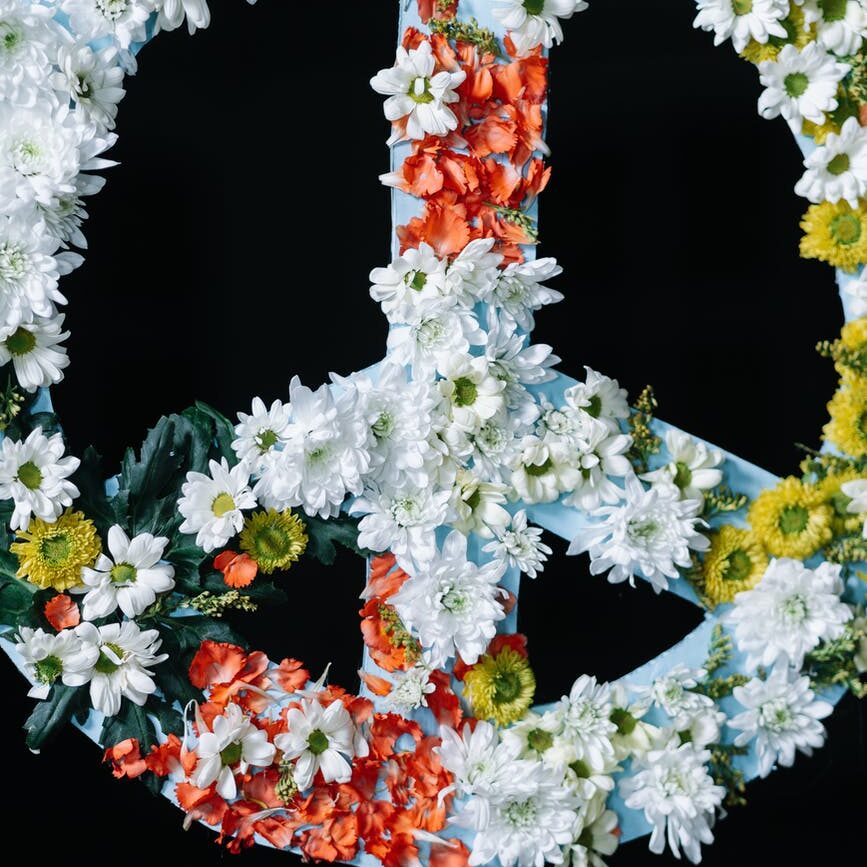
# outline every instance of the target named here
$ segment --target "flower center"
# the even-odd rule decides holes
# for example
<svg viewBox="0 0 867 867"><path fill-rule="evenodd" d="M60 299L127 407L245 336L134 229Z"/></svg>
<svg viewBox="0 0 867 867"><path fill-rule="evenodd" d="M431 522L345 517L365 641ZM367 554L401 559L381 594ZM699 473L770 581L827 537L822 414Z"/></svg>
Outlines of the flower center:
<svg viewBox="0 0 867 867"><path fill-rule="evenodd" d="M112 567L110 571L110 578L113 583L127 585L135 582L137 575L137 569L129 563L119 563Z"/></svg>
<svg viewBox="0 0 867 867"><path fill-rule="evenodd" d="M64 566L70 557L73 548L71 539L66 533L62 532L56 534L47 536L42 539L40 543L40 555L49 567L55 568Z"/></svg>
<svg viewBox="0 0 867 867"><path fill-rule="evenodd" d="M858 242L861 236L862 232L861 222L856 215L849 213L842 213L834 216L830 223L829 230L833 240L838 244L848 246Z"/></svg>
<svg viewBox="0 0 867 867"><path fill-rule="evenodd" d="M527 475L533 477L541 477L550 471L553 466L553 462L549 456L542 464L533 464L525 465L524 469Z"/></svg>
<svg viewBox="0 0 867 867"><path fill-rule="evenodd" d="M692 480L692 470L683 461L677 461L675 465L674 483L678 488L682 490L688 487Z"/></svg>
<svg viewBox="0 0 867 867"><path fill-rule="evenodd" d="M75 75L75 90L80 100L81 99L88 99L92 96L93 88L91 80L83 72Z"/></svg>
<svg viewBox="0 0 867 867"><path fill-rule="evenodd" d="M482 498L481 490L477 487L464 501L469 508L473 511L480 505Z"/></svg>
<svg viewBox="0 0 867 867"><path fill-rule="evenodd" d="M415 291L421 291L425 286L427 279L427 274L422 271L411 272L413 277L407 281L407 285ZM407 277L409 277L408 273Z"/></svg>
<svg viewBox="0 0 867 867"><path fill-rule="evenodd" d="M795 624L800 624L808 617L808 608L806 600L802 594L796 593L784 600L780 609L784 619L789 622Z"/></svg>
<svg viewBox="0 0 867 867"><path fill-rule="evenodd" d="M785 535L795 535L799 534L805 530L808 524L809 518L809 512L804 506L798 505L788 505L782 509L779 517L778 524L780 531Z"/></svg>
<svg viewBox="0 0 867 867"><path fill-rule="evenodd" d="M383 410L380 414L372 426L374 436L378 439L386 439L393 433L395 425L394 418L390 412Z"/></svg>
<svg viewBox="0 0 867 867"><path fill-rule="evenodd" d="M309 751L315 755L319 755L327 750L329 745L329 741L327 736L321 729L314 729L308 736L307 742Z"/></svg>
<svg viewBox="0 0 867 867"><path fill-rule="evenodd" d="M25 139L16 143L12 149L12 160L14 168L21 174L25 176L31 176L39 173L40 170L38 162L43 153L37 142Z"/></svg>
<svg viewBox="0 0 867 867"><path fill-rule="evenodd" d="M263 454L271 449L278 441L278 436L272 429L266 429L259 432L255 438L256 443L259 450Z"/></svg>
<svg viewBox="0 0 867 867"><path fill-rule="evenodd" d="M734 13L739 16L747 14L752 11L753 5L753 0L732 0L732 8Z"/></svg>
<svg viewBox="0 0 867 867"><path fill-rule="evenodd" d="M408 93L411 99L418 104L427 104L433 101L434 97L430 89L431 82L429 78L420 75L411 81Z"/></svg>
<svg viewBox="0 0 867 867"><path fill-rule="evenodd" d="M396 500L391 507L391 513L396 523L401 526L406 526L418 523L422 516L422 511L418 502L414 499L409 497Z"/></svg>
<svg viewBox="0 0 867 867"><path fill-rule="evenodd" d="M442 607L446 610L452 613L461 613L470 607L470 599L467 593L459 586L454 586L448 588L443 594L441 598Z"/></svg>
<svg viewBox="0 0 867 867"><path fill-rule="evenodd" d="M441 342L445 332L443 324L439 319L427 319L420 323L416 329L416 339L419 345L426 349L431 349Z"/></svg>
<svg viewBox="0 0 867 867"><path fill-rule="evenodd" d="M593 850L594 840L593 833L590 827L585 827L576 841L577 845L581 846L588 850Z"/></svg>
<svg viewBox="0 0 867 867"><path fill-rule="evenodd" d="M536 823L537 810L535 802L531 797L523 801L512 801L507 804L503 811L503 815L506 822L516 828L532 828Z"/></svg>
<svg viewBox="0 0 867 867"><path fill-rule="evenodd" d="M0 277L5 281L14 281L22 279L26 272L27 261L25 253L19 245L6 243L0 247Z"/></svg>
<svg viewBox="0 0 867 867"><path fill-rule="evenodd" d="M29 354L33 350L36 345L36 337L32 332L22 327L18 327L15 332L5 339L5 343L6 347L11 355L19 357Z"/></svg>
<svg viewBox="0 0 867 867"><path fill-rule="evenodd" d="M840 153L831 159L827 165L827 171L833 175L838 176L849 170L850 165L850 159L847 153Z"/></svg>
<svg viewBox="0 0 867 867"><path fill-rule="evenodd" d="M55 656L51 655L35 663L35 671L37 679L44 684L51 684L62 674L63 666L61 659Z"/></svg>
<svg viewBox="0 0 867 867"><path fill-rule="evenodd" d="M320 446L308 452L307 457L308 464L313 465L321 464L326 462L330 454L330 452L327 446Z"/></svg>
<svg viewBox="0 0 867 867"><path fill-rule="evenodd" d="M120 663L116 662L101 649L99 656L94 666L95 671L102 674L111 674L118 670ZM124 655L123 649L118 645L114 643L107 643L104 647L109 649L117 659L122 660Z"/></svg>
<svg viewBox="0 0 867 867"><path fill-rule="evenodd" d="M627 532L631 539L638 541L648 541L654 537L659 529L657 522L651 517L630 520L627 525Z"/></svg>
<svg viewBox="0 0 867 867"><path fill-rule="evenodd" d="M3 20L0 24L0 44L4 50L11 53L19 46L22 40L22 34L14 28L10 22Z"/></svg>
<svg viewBox="0 0 867 867"><path fill-rule="evenodd" d="M818 4L823 13L823 18L825 22L830 22L842 20L846 17L847 0L819 0Z"/></svg>
<svg viewBox="0 0 867 867"><path fill-rule="evenodd" d="M515 700L521 692L521 682L519 674L513 671L498 671L494 677L493 690L493 701L496 703L507 703Z"/></svg>
<svg viewBox="0 0 867 867"><path fill-rule="evenodd" d="M541 754L548 750L553 744L553 734L543 729L537 728L530 731L527 736L527 743L529 748L534 751Z"/></svg>
<svg viewBox="0 0 867 867"><path fill-rule="evenodd" d="M19 467L17 478L27 489L32 491L38 489L43 479L43 474L37 465L31 461L27 461Z"/></svg>
<svg viewBox="0 0 867 867"><path fill-rule="evenodd" d="M457 406L464 407L474 404L478 396L478 390L476 384L467 377L460 377L454 381L454 401Z"/></svg>
<svg viewBox="0 0 867 867"><path fill-rule="evenodd" d="M665 796L670 797L686 794L687 790L684 780L680 772L676 769L670 768L663 773L659 781L660 787Z"/></svg>
<svg viewBox="0 0 867 867"><path fill-rule="evenodd" d="M592 775L591 768L582 760L578 759L569 765L570 769L574 772L579 779L589 779Z"/></svg>
<svg viewBox="0 0 867 867"><path fill-rule="evenodd" d="M240 762L242 755L243 748L241 742L232 742L220 752L221 763L225 766L235 766Z"/></svg>
<svg viewBox="0 0 867 867"><path fill-rule="evenodd" d="M627 710L623 708L615 708L612 712L610 718L611 722L617 726L618 734L623 735L628 735L632 733L637 725L637 719Z"/></svg>
<svg viewBox="0 0 867 867"><path fill-rule="evenodd" d="M232 496L226 492L222 492L213 500L211 508L214 515L219 519L236 508L235 502Z"/></svg>
<svg viewBox="0 0 867 867"><path fill-rule="evenodd" d="M599 418L602 408L602 402L601 398L598 394L590 397L588 406L584 407L584 411L593 418Z"/></svg>
<svg viewBox="0 0 867 867"><path fill-rule="evenodd" d="M538 15L542 13L544 6L544 0L523 0L523 5L527 13L531 15Z"/></svg>
<svg viewBox="0 0 867 867"><path fill-rule="evenodd" d="M730 552L723 567L722 576L723 581L733 581L738 582L746 580L752 572L753 565L750 556L742 549L738 548Z"/></svg>
<svg viewBox="0 0 867 867"><path fill-rule="evenodd" d="M761 705L759 712L759 719L761 727L773 733L781 733L791 728L793 721L793 716L790 708L780 700L774 700Z"/></svg>
<svg viewBox="0 0 867 867"><path fill-rule="evenodd" d="M802 72L795 72L785 76L783 83L786 94L790 97L796 99L802 96L806 91L810 83L807 75Z"/></svg>
<svg viewBox="0 0 867 867"><path fill-rule="evenodd" d="M127 11L128 0L96 0L95 4L98 11L107 19L111 21L116 21Z"/></svg>

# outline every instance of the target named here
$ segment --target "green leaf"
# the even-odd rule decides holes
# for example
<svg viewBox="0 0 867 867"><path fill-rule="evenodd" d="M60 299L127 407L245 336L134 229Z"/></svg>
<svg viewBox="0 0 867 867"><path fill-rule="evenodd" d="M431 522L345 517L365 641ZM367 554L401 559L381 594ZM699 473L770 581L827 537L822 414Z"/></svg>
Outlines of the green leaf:
<svg viewBox="0 0 867 867"><path fill-rule="evenodd" d="M96 525L101 534L105 536L114 523L125 523L125 521L118 522L115 510L105 491L105 473L102 463L102 458L92 446L86 449L82 457L80 466L72 478L81 493L75 507L82 510Z"/></svg>
<svg viewBox="0 0 867 867"><path fill-rule="evenodd" d="M79 705L87 691L57 683L53 686L49 699L39 702L25 723L26 743L31 750L38 750L68 724L79 709Z"/></svg>
<svg viewBox="0 0 867 867"><path fill-rule="evenodd" d="M214 434L220 454L228 459L231 465L236 462L234 450L231 445L235 437L233 424L220 412L206 403L198 401L195 404L195 410L205 415L213 422Z"/></svg>
<svg viewBox="0 0 867 867"><path fill-rule="evenodd" d="M32 625L38 620L38 611L34 609L35 599L35 593L39 588L20 579L0 579L0 624L11 626Z"/></svg>
<svg viewBox="0 0 867 867"><path fill-rule="evenodd" d="M360 556L366 556L366 552L362 551L357 545L358 531L358 520L342 515L326 520L316 517L303 516L308 538L307 553L328 567L334 563L336 556L336 550L335 545L340 545Z"/></svg>
<svg viewBox="0 0 867 867"><path fill-rule="evenodd" d="M284 590L276 586L273 582L264 580L260 575L254 582L246 587L240 588L239 592L258 603L269 604L282 604L288 601L288 596ZM230 589L226 584L222 574L213 573L205 577L202 588L216 594L227 593Z"/></svg>
<svg viewBox="0 0 867 867"><path fill-rule="evenodd" d="M176 532L163 557L175 567L175 582L185 581L198 587L202 584L199 575L199 567L208 555L199 547L190 543L193 537Z"/></svg>

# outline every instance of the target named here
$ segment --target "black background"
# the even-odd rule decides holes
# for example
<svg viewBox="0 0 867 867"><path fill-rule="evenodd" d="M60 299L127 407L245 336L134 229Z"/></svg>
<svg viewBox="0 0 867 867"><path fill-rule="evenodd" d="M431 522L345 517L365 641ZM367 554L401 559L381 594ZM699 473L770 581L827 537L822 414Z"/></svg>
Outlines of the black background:
<svg viewBox="0 0 867 867"><path fill-rule="evenodd" d="M202 398L229 414L248 407L252 395L284 398L291 373L315 386L332 370L346 373L381 358L386 321L367 294L369 268L388 262L389 196L376 177L389 166L380 98L367 87L370 75L393 60L397 3L312 3L218 0L210 29L190 39L184 31L163 35L141 55L141 74L129 81L108 186L90 205L87 264L65 281L72 366L54 398L76 454L92 441L112 462L160 416ZM567 25L567 44L553 54L549 136L555 175L541 202L542 255L556 255L566 270L557 283L567 300L539 315L536 339L553 344L574 376L585 363L616 377L634 394L648 381L656 386L663 418L780 474L797 470L795 441L816 445L835 377L812 347L840 327L832 270L797 258L798 220L804 204L791 192L801 161L785 123L760 121L754 106L760 89L755 69L692 28L693 0L598 2ZM94 747L75 732L65 733L39 757L27 754L19 726L30 709L21 681L5 668L6 831L39 856L75 863L107 858L135 865L189 857L195 864L223 857L203 828L181 831L181 814L134 783L113 780ZM582 670L614 678L664 649L699 622L697 610L671 597L610 585L588 576L584 562L560 558L522 592L521 628L528 634L542 701L558 698ZM830 742L820 753L749 787L750 806L720 822L706 865L804 863L820 852L833 864L862 843L864 751L861 710L847 697L828 724ZM332 659L334 680L352 687L361 643L356 622L362 567L348 555L326 573L307 566L292 574L289 608L257 617L256 643L276 656L301 656L317 674ZM622 848L614 865L674 864L670 854L654 861L643 840ZM257 849L243 857L260 863L291 863L293 857Z"/></svg>

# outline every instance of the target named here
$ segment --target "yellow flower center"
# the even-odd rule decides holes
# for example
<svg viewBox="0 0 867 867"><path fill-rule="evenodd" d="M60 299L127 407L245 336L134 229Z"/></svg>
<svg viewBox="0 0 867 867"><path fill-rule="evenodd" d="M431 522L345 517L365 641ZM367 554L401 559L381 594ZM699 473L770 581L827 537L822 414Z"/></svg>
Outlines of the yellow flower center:
<svg viewBox="0 0 867 867"><path fill-rule="evenodd" d="M778 523L780 531L785 535L795 535L804 531L808 524L809 518L809 512L805 507L798 505L787 505L781 510Z"/></svg>
<svg viewBox="0 0 867 867"><path fill-rule="evenodd" d="M478 396L478 390L476 384L471 381L468 377L460 377L454 381L454 401L457 406L462 407L469 406L475 403Z"/></svg>
<svg viewBox="0 0 867 867"><path fill-rule="evenodd" d="M784 78L783 83L786 94L790 97L796 99L804 94L809 84L809 79L806 74L799 72L791 73Z"/></svg>
<svg viewBox="0 0 867 867"><path fill-rule="evenodd" d="M848 155L844 153L840 153L831 159L827 165L827 169L830 174L837 176L841 175L849 169L850 165L850 159Z"/></svg>
<svg viewBox="0 0 867 867"><path fill-rule="evenodd" d="M19 467L17 478L27 489L32 490L38 489L43 479L43 474L37 465L31 461L27 461Z"/></svg>
<svg viewBox="0 0 867 867"><path fill-rule="evenodd" d="M236 508L235 502L232 496L226 492L222 492L213 500L211 509L214 515L219 518L232 511Z"/></svg>
<svg viewBox="0 0 867 867"><path fill-rule="evenodd" d="M110 571L110 578L113 583L120 584L130 584L135 582L137 575L137 571L135 567L127 563L119 563L112 567Z"/></svg>
<svg viewBox="0 0 867 867"><path fill-rule="evenodd" d="M49 567L60 567L64 565L69 558L72 547L70 540L65 533L61 532L54 535L47 536L41 540L40 547L40 552L44 560Z"/></svg>
<svg viewBox="0 0 867 867"><path fill-rule="evenodd" d="M745 581L751 574L753 567L752 561L748 553L741 548L737 548L730 552L722 571L722 579L725 581Z"/></svg>
<svg viewBox="0 0 867 867"><path fill-rule="evenodd" d="M862 232L861 220L855 215L851 213L842 213L834 216L831 221L829 229L833 240L838 244L848 246L856 243L860 240Z"/></svg>
<svg viewBox="0 0 867 867"><path fill-rule="evenodd" d="M430 89L431 83L429 78L420 75L411 81L408 93L411 99L418 104L427 104L433 101L434 97Z"/></svg>

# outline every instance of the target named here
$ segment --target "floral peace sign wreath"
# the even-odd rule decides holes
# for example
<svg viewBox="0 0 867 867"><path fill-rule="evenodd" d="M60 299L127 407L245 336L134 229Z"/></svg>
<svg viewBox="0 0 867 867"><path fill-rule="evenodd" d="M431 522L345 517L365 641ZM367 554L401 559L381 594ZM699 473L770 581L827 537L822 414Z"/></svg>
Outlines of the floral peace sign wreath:
<svg viewBox="0 0 867 867"><path fill-rule="evenodd" d="M0 452L0 623L6 624L3 647L31 683L38 702L25 727L34 751L70 722L101 744L116 776L138 777L218 832L233 852L258 841L320 860L393 865L597 865L623 841L651 832L650 848L698 861L722 806L743 803L744 782L824 743L823 719L847 688L861 696L867 651L860 562L867 560L867 317L867 129L867 5L861 0L698 0L696 23L760 68L762 115L786 118L806 156L797 190L809 199L801 251L836 266L848 321L839 339L819 345L841 373L821 451L807 453L799 475L781 480L652 418L656 402L647 388L631 409L617 382L589 369L582 383L555 372L552 348L530 343L535 311L563 297L544 284L561 272L553 258L535 259L536 198L548 181L543 137L549 48L562 39L561 22L588 5L577 0L437 0L405 4L396 63L371 79L391 123L394 260L371 272L371 294L391 322L385 361L313 391L292 379L288 403L255 401L235 426L205 404L161 420L107 483L96 452L68 457L46 388L60 381L67 363L58 279L82 263L84 200L100 189L125 74L134 72L136 50L160 30L209 24L206 0L0 0L0 364L5 365ZM549 555L540 527L571 541L569 553L589 552L592 573L619 582L641 578L705 607L707 620L681 643L614 684L581 675L561 702L531 710L535 681L515 612L520 574L535 578ZM313 678L297 659L273 662L244 643L220 618L228 610L252 611L283 596L284 573L305 557L332 562L339 543L369 558L360 620L365 650L359 695Z"/></svg>

